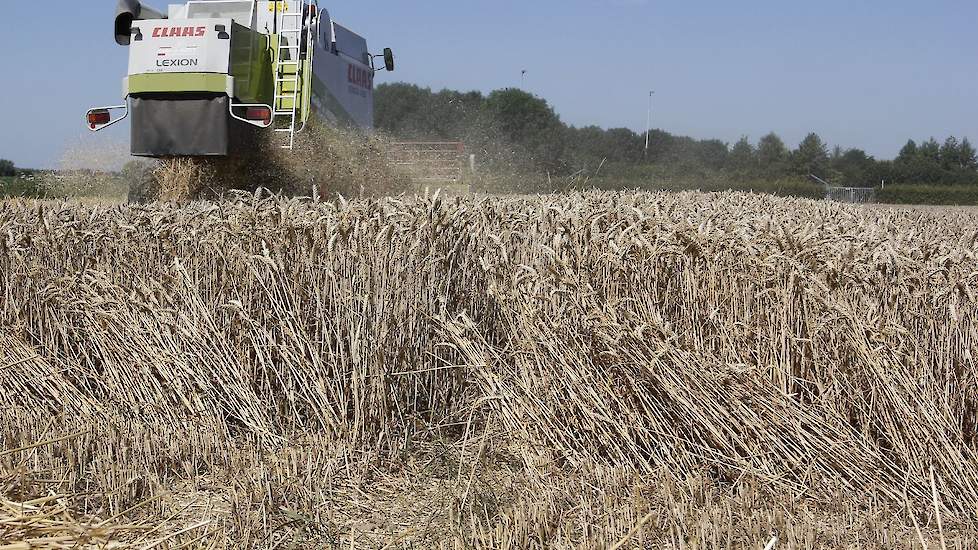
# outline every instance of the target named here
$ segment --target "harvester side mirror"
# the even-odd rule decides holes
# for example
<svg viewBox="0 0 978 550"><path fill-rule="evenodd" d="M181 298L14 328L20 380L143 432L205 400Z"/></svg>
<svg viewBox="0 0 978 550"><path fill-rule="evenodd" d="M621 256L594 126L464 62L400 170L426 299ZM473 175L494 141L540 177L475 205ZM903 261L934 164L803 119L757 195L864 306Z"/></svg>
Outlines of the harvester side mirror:
<svg viewBox="0 0 978 550"><path fill-rule="evenodd" d="M394 54L391 48L385 48L383 54L385 65L386 70L390 72L395 71L395 63Z"/></svg>
<svg viewBox="0 0 978 550"><path fill-rule="evenodd" d="M135 36L133 36L133 41L141 41L143 40L143 36L141 32L141 29L137 27L133 27L130 31L130 33Z"/></svg>
<svg viewBox="0 0 978 550"><path fill-rule="evenodd" d="M218 39L223 40L230 40L230 34L226 32L226 25L215 25L215 31L218 32Z"/></svg>
<svg viewBox="0 0 978 550"><path fill-rule="evenodd" d="M113 125L127 118L129 114L128 103L124 105L95 108L88 111L86 115L86 122L88 127L93 133ZM121 117L113 119L112 112L118 110L125 110Z"/></svg>

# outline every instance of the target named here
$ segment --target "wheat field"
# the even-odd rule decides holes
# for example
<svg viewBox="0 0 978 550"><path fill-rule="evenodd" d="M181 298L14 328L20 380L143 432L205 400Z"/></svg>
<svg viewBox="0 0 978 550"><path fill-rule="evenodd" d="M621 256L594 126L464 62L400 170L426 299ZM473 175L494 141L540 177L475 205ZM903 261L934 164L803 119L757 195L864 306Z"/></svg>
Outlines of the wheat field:
<svg viewBox="0 0 978 550"><path fill-rule="evenodd" d="M978 213L882 210L747 194L589 193L532 197L394 198L317 203L255 194L184 205L108 206L22 201L0 202L0 549L57 548L758 548L972 548L978 541L976 298L978 290Z"/></svg>

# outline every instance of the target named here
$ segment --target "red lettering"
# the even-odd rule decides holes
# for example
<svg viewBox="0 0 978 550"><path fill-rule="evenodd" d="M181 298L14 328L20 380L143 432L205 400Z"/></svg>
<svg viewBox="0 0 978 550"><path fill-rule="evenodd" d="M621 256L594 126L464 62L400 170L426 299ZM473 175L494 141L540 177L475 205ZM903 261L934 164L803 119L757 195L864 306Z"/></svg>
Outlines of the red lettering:
<svg viewBox="0 0 978 550"><path fill-rule="evenodd" d="M373 80L374 76L372 71L360 68L352 65L348 65L348 82L362 88L373 89Z"/></svg>
<svg viewBox="0 0 978 550"><path fill-rule="evenodd" d="M155 27L152 32L152 36L155 38L178 37L204 37L206 34L206 27Z"/></svg>

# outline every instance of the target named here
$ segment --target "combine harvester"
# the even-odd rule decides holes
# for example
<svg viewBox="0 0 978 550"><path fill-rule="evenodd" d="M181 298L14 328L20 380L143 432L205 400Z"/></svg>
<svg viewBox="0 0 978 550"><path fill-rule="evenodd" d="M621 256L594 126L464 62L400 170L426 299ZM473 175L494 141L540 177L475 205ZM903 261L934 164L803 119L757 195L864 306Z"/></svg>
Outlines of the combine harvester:
<svg viewBox="0 0 978 550"><path fill-rule="evenodd" d="M166 14L141 4L140 0L120 0L114 22L116 43L129 47L129 72L123 83L124 104L88 110L87 123L90 130L97 132L130 117L132 155L153 158L196 157L219 158L254 154L254 137L261 132L272 132L274 145L291 151L297 136L314 115L332 125L373 128L373 89L378 57L383 59L383 69L394 70L394 55L388 47L381 55L371 55L365 39L339 24L314 0L260 1L256 0L195 0L169 6Z"/></svg>

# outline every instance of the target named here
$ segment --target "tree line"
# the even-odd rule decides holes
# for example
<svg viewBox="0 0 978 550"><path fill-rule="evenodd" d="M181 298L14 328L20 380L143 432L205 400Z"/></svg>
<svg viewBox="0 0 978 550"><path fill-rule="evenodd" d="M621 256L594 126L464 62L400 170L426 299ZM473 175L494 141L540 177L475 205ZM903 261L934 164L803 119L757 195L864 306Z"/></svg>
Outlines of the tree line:
<svg viewBox="0 0 978 550"><path fill-rule="evenodd" d="M604 129L594 126L576 127L565 124L551 106L543 99L517 89L498 90L487 94L446 90L437 92L407 83L379 85L375 95L375 127L398 139L462 141L495 169L503 167L544 172L558 176L582 172L625 172L652 166L676 174L700 175L708 173L739 181L771 181L815 175L834 184L849 186L875 186L884 181L891 184L978 185L978 155L969 140L949 137L942 144L932 138L918 144L910 140L895 160L879 160L862 150L828 146L816 133L811 133L794 149L773 132L754 142L745 137L732 145L716 139L699 140L654 129L649 136L649 149L645 150L646 136L625 128Z"/></svg>
<svg viewBox="0 0 978 550"><path fill-rule="evenodd" d="M0 177L12 177L18 175L18 171L15 166L14 162L4 159L0 159Z"/></svg>

